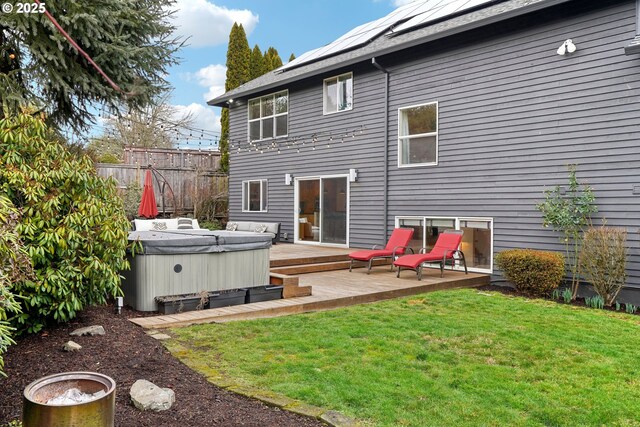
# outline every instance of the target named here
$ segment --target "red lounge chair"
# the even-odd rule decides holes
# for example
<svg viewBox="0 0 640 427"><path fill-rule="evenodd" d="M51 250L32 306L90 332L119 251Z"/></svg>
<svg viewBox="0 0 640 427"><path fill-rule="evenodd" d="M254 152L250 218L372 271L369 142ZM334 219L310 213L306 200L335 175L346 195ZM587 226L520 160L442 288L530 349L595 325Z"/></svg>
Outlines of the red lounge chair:
<svg viewBox="0 0 640 427"><path fill-rule="evenodd" d="M388 258L392 259L391 271L393 271L393 260L395 260L396 256L403 255L408 248L413 254L413 250L407 246L413 235L414 230L406 228L395 228L385 248L384 249L377 245L373 246L372 250L362 250L350 253L350 267L349 271L351 272L355 261L368 262L367 275L370 272L373 260L379 258L381 259Z"/></svg>
<svg viewBox="0 0 640 427"><path fill-rule="evenodd" d="M462 261L465 269L465 274L468 274L465 258L463 252L458 249L462 239L462 232L456 231L445 231L439 235L435 245L429 253L425 253L427 248L422 248L419 254L406 255L397 259L393 264L398 267L397 276L398 278L402 268L409 269L416 271L418 276L418 280L422 280L422 273L423 263L440 263L441 277L443 277L444 267L448 260L453 264L454 260L458 259ZM454 258L457 254L460 258Z"/></svg>

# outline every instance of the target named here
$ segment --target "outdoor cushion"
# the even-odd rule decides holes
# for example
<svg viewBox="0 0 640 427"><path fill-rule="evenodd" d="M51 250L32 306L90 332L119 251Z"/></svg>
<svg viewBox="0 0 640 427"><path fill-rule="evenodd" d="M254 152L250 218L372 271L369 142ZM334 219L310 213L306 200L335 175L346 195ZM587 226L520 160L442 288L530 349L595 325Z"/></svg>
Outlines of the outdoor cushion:
<svg viewBox="0 0 640 427"><path fill-rule="evenodd" d="M405 255L397 259L394 263L395 266L406 267L406 268L415 269L421 264L425 262L434 262L443 260L443 254L435 254L429 253L427 254L415 254ZM453 255L452 254L448 256L447 255L447 259L451 259Z"/></svg>
<svg viewBox="0 0 640 427"><path fill-rule="evenodd" d="M167 230L167 223L163 221L153 221L152 225L152 229L155 230L160 231Z"/></svg>
<svg viewBox="0 0 640 427"><path fill-rule="evenodd" d="M193 221L189 218L178 218L178 229L193 229Z"/></svg>
<svg viewBox="0 0 640 427"><path fill-rule="evenodd" d="M383 249L385 250L365 250L353 252L349 254L350 258L358 260L367 261L372 258L381 257L389 257L393 255L393 250L389 250Z"/></svg>
<svg viewBox="0 0 640 427"><path fill-rule="evenodd" d="M255 227L255 232L260 233L264 233L267 229L267 225L263 224L260 224Z"/></svg>
<svg viewBox="0 0 640 427"><path fill-rule="evenodd" d="M234 222L228 222L226 226L226 231L236 231L238 227L238 224Z"/></svg>

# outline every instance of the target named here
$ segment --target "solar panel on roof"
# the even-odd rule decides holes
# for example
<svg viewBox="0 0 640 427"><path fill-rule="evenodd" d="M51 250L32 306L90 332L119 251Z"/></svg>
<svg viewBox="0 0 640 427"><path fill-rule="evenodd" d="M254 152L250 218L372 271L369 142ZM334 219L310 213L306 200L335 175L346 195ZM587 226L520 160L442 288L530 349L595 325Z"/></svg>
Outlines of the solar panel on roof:
<svg viewBox="0 0 640 427"><path fill-rule="evenodd" d="M450 0L447 4L429 11L416 15L409 20L392 29L394 34L401 33L414 28L458 13L463 12L481 5L495 1L496 0Z"/></svg>
<svg viewBox="0 0 640 427"><path fill-rule="evenodd" d="M444 18L448 16L495 0L423 0L410 3L396 9L384 17L368 23L363 24L351 30L333 42L322 47L305 53L299 57L281 67L281 71L287 69L356 48L366 44L391 29L393 33L400 33L421 25Z"/></svg>

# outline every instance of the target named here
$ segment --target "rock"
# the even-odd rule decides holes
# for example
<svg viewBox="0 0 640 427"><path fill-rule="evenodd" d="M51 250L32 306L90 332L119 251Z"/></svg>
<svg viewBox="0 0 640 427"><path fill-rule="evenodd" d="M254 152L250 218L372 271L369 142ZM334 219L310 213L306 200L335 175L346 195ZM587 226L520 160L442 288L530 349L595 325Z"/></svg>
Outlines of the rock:
<svg viewBox="0 0 640 427"><path fill-rule="evenodd" d="M167 335L168 334L157 333L155 334L149 335L153 338L157 340L166 340L171 339L171 336Z"/></svg>
<svg viewBox="0 0 640 427"><path fill-rule="evenodd" d="M168 388L161 388L150 382L149 381L140 379L133 384L130 390L130 397L135 407L141 410L146 410L161 411L169 409L175 401L175 395L174 391Z"/></svg>
<svg viewBox="0 0 640 427"><path fill-rule="evenodd" d="M69 341L63 346L63 350L69 352L78 351L83 347L73 341Z"/></svg>
<svg viewBox="0 0 640 427"><path fill-rule="evenodd" d="M77 329L70 333L71 336L81 336L88 335L92 336L99 335L105 335L105 331L103 327L100 325L95 325L93 326L85 327Z"/></svg>

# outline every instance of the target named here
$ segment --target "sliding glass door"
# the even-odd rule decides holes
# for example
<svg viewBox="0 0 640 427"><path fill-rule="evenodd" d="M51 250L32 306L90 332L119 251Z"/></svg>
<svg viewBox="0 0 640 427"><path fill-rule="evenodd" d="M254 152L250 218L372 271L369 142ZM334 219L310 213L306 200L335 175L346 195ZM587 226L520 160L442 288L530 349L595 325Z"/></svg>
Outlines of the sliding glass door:
<svg viewBox="0 0 640 427"><path fill-rule="evenodd" d="M299 178L296 182L297 210L296 217L298 225L296 241L340 245L347 245L348 182L346 177Z"/></svg>

